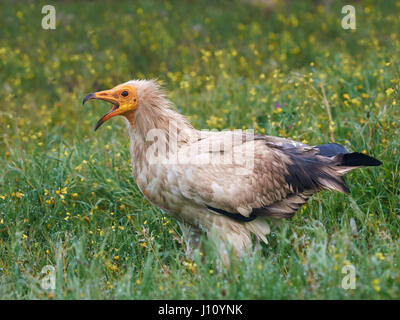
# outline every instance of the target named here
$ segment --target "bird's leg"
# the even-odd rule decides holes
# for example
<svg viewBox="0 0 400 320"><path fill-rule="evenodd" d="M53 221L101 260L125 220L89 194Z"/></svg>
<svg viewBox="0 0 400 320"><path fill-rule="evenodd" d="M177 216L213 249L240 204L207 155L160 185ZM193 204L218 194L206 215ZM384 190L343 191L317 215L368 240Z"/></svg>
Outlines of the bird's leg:
<svg viewBox="0 0 400 320"><path fill-rule="evenodd" d="M243 227L243 224L238 222L232 221L225 217L221 216L213 222L216 222L214 224L207 233L208 238L213 244L214 248L218 254L218 262L222 268L230 267L231 259L239 258L244 254L249 254L253 247L251 235L250 231Z"/></svg>
<svg viewBox="0 0 400 320"><path fill-rule="evenodd" d="M182 231L182 237L184 241L185 247L185 255L190 258L192 259L194 258L194 254L197 249L199 249L201 237L201 230L190 225L186 224L182 222L178 222L179 225Z"/></svg>

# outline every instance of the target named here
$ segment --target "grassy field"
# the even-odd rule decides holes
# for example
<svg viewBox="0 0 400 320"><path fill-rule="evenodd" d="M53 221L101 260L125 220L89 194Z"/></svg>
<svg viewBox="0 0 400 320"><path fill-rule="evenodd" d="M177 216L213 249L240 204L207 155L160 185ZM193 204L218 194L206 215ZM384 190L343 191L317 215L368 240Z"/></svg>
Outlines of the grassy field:
<svg viewBox="0 0 400 320"><path fill-rule="evenodd" d="M113 1L57 1L57 30L43 30L41 26L43 1L2 1L0 8L0 289L0 299L384 299L400 299L400 179L399 175L400 121L399 102L400 48L400 1L355 1L357 30L345 30L340 27L342 2L326 5L317 1L289 1L269 9L243 1L164 1ZM330 142L332 137L352 151L365 152L381 160L384 166L354 171L347 176L350 195L326 192L317 195L292 219L273 226L268 245L264 245L260 253L233 264L227 270L217 270L212 252L207 252L205 261L198 257L192 261L185 257L177 224L142 197L131 174L128 140L123 119L113 119L94 134L93 126L110 106L102 102L80 105L86 93L109 88L131 78L156 78L163 81L179 111L189 116L196 128L254 128L256 132L287 137L311 144ZM50 292L41 288L42 267L54 266L56 274L56 289ZM350 263L356 269L356 289L342 289L342 268ZM329 121L322 94L321 84L331 109L333 122Z"/></svg>

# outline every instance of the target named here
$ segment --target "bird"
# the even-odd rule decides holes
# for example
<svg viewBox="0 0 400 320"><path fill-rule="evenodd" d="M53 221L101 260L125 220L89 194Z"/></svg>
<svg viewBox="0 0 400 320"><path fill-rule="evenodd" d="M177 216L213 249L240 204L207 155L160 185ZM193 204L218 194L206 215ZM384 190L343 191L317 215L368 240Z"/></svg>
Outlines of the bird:
<svg viewBox="0 0 400 320"><path fill-rule="evenodd" d="M364 153L350 152L344 147L335 143L312 146L286 138L256 134L250 131L235 130L211 131L195 129L186 117L177 111L163 86L157 80L130 80L111 89L88 94L84 97L83 103L94 98L112 103L112 109L97 121L95 131L106 121L118 115L124 116L129 137L132 172L137 185L144 197L178 222L184 241L185 254L190 257L199 249L203 234L209 239L225 265L230 263L230 256L240 257L254 248L253 237L258 245L262 242L268 244L267 236L270 232L269 220L289 219L316 193L327 190L350 193L344 179L344 174L356 168L382 165L380 161Z"/></svg>

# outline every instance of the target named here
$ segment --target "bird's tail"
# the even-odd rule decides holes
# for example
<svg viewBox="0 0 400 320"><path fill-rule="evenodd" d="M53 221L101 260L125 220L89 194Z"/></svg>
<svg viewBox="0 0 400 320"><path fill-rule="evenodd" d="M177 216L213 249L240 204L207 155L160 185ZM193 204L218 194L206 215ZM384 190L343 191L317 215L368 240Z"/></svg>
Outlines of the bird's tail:
<svg viewBox="0 0 400 320"><path fill-rule="evenodd" d="M343 174L347 172L360 167L371 166L381 166L382 162L372 157L362 153L356 152L351 153L338 154L332 158L334 164L337 169L336 171Z"/></svg>
<svg viewBox="0 0 400 320"><path fill-rule="evenodd" d="M319 151L318 155L324 156L330 158L331 158L332 163L335 167L336 171L343 174L347 172L360 167L369 166L378 166L382 164L379 160L365 154L357 152L350 153L346 148L341 145L334 143L329 143L316 146Z"/></svg>

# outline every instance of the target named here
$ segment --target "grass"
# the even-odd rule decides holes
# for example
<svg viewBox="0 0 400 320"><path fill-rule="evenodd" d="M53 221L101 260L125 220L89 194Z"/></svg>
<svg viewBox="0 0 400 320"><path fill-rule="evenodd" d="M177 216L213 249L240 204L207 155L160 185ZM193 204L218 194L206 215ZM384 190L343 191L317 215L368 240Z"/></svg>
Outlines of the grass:
<svg viewBox="0 0 400 320"><path fill-rule="evenodd" d="M357 30L343 30L340 25L342 1L323 6L316 1L289 1L269 9L243 2L164 1L135 1L57 2L57 30L42 30L40 9L46 2L20 2L6 1L1 3L0 84L0 299L366 299L400 299L400 277L399 216L400 212L399 143L400 126L399 97L399 1L355 1ZM131 174L128 139L122 119L113 119L94 134L93 126L106 109L106 103L80 104L84 95L135 78L154 78L163 81L179 111L189 116L196 128L253 128L259 133L288 137L311 144L329 142L332 133L337 141L353 151L363 151L381 160L382 167L358 170L348 175L349 195L327 192L316 195L294 218L273 226L268 245L260 253L233 264L227 270L216 270L213 253L206 250L206 260L185 258L177 224L142 197ZM41 289L42 267L52 265L56 272L56 290L52 292ZM344 290L341 285L343 277L342 267L352 264L356 271L356 290ZM328 119L321 91L321 83L332 111L332 124Z"/></svg>

